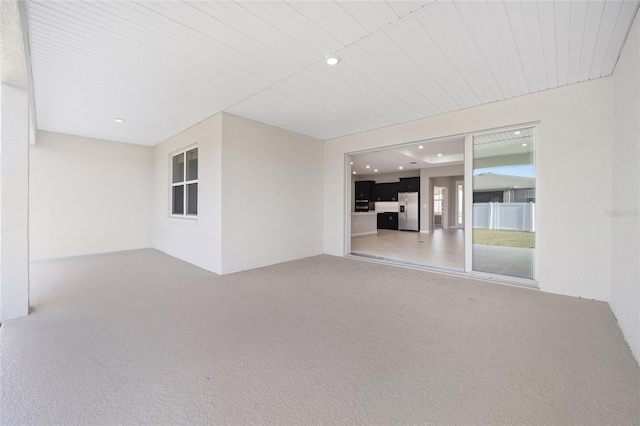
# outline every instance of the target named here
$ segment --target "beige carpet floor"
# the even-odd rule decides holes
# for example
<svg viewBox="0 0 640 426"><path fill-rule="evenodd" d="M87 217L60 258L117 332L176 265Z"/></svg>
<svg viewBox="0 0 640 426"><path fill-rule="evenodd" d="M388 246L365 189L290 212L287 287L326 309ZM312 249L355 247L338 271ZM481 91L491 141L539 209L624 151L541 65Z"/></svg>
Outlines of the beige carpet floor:
<svg viewBox="0 0 640 426"><path fill-rule="evenodd" d="M220 277L150 249L35 263L31 266L33 313L28 317L4 322L0 330L1 394L0 424L287 424L616 424L640 424L640 372L607 304L535 291L342 258L320 256Z"/></svg>

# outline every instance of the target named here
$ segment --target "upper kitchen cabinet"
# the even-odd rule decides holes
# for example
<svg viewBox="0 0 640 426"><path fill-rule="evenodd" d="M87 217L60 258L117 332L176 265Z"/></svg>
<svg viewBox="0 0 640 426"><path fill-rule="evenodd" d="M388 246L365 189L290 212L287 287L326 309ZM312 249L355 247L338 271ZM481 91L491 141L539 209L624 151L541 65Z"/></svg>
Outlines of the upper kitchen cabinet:
<svg viewBox="0 0 640 426"><path fill-rule="evenodd" d="M419 192L420 188L420 177L411 177L407 178L400 178L400 181L398 185L398 192Z"/></svg>
<svg viewBox="0 0 640 426"><path fill-rule="evenodd" d="M362 200L373 201L373 189L375 182L373 181L355 181L355 200Z"/></svg>
<svg viewBox="0 0 640 426"><path fill-rule="evenodd" d="M396 201L398 200L399 184L395 182L390 183L381 183L375 184L373 194L373 201Z"/></svg>

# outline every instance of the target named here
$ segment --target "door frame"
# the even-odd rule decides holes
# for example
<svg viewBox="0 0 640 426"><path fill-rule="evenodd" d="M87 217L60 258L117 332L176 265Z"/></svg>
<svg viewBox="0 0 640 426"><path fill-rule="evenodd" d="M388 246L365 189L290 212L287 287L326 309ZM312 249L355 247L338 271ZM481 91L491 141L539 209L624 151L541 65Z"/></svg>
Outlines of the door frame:
<svg viewBox="0 0 640 426"><path fill-rule="evenodd" d="M539 204L540 199L539 194L538 176L536 172L536 204L535 227L535 238L533 255L534 261L534 270L533 279L529 279L482 272L474 271L472 258L473 246L473 139L476 136L500 132L516 130L524 128L534 128L534 164L538 164L538 155L539 155L537 131L540 121L521 124L497 128L470 133L465 138L465 174L464 178L465 192L465 211L470 213L465 215L465 230L464 234L465 242L465 273L475 277L529 287L539 288L538 276L539 266L538 258L539 236L539 214L540 208Z"/></svg>
<svg viewBox="0 0 640 426"><path fill-rule="evenodd" d="M473 187L473 137L497 132L515 130L522 128L533 127L536 146L534 157L534 164L539 164L539 138L537 129L541 121L532 121L507 126L503 126L427 139L421 139L362 150L348 152L344 154L344 239L344 256L351 256L351 200L352 196L351 179L351 157L355 155L423 143L425 144L446 141L452 139L464 138L464 177L463 181L464 194L463 217L464 243L464 272L458 269L442 268L425 265L407 265L402 263L354 256L352 257L375 262L400 266L407 266L425 270L457 276L463 276L498 282L503 284L539 288L538 280L539 262L538 263L539 231L540 227L539 214L544 203L539 195L539 178L536 174L536 225L534 259L534 279L527 279L473 271L472 266L473 191L468 189Z"/></svg>
<svg viewBox="0 0 640 426"><path fill-rule="evenodd" d="M455 224L454 228L460 229L464 229L465 213L465 202L464 204L466 190L465 189L464 180L454 180L455 188ZM458 186L462 184L463 190L463 196L461 203L458 196ZM458 210L462 207L462 223L458 224Z"/></svg>
<svg viewBox="0 0 640 426"><path fill-rule="evenodd" d="M467 214L464 215L464 232L465 270L466 274L472 274L472 241L473 219L473 144L473 134L469 134L465 137L464 148L464 156L465 160L464 165L464 186L465 190L464 205L464 210Z"/></svg>
<svg viewBox="0 0 640 426"><path fill-rule="evenodd" d="M443 187L442 192L442 206L441 229L444 229L443 230L449 227L449 210L448 206L449 202L448 188L447 187Z"/></svg>

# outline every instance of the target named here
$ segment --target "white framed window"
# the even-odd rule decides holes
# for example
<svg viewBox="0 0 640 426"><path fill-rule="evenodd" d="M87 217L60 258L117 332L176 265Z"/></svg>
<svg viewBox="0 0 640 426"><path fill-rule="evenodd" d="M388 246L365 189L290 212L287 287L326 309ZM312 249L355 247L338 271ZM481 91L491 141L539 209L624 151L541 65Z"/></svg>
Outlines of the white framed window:
<svg viewBox="0 0 640 426"><path fill-rule="evenodd" d="M172 217L197 217L198 203L198 147L191 147L172 155L171 165L170 212Z"/></svg>

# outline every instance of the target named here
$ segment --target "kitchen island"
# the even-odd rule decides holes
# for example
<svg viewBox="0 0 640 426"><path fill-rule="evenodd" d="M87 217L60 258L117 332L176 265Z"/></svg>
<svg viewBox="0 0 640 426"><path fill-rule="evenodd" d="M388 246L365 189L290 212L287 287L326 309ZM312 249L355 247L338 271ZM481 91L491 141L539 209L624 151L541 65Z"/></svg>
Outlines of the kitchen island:
<svg viewBox="0 0 640 426"><path fill-rule="evenodd" d="M369 212L351 212L351 235L353 236L373 234L377 233L377 214L374 210Z"/></svg>

